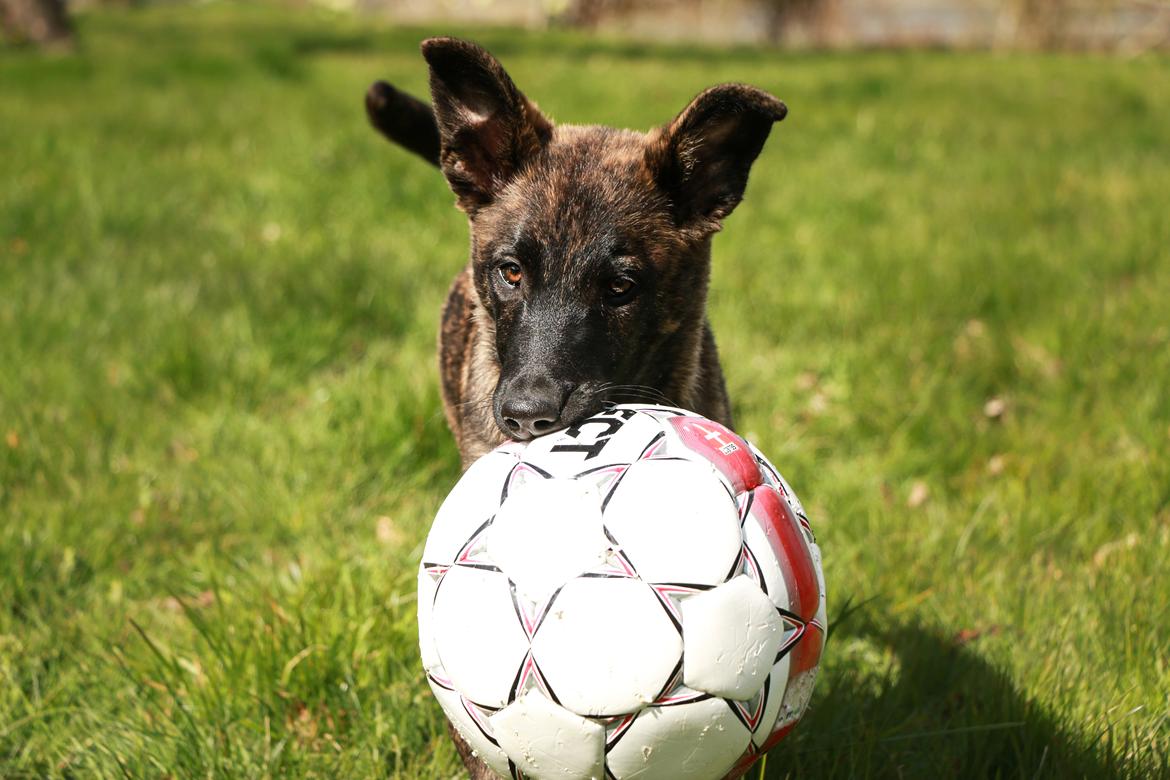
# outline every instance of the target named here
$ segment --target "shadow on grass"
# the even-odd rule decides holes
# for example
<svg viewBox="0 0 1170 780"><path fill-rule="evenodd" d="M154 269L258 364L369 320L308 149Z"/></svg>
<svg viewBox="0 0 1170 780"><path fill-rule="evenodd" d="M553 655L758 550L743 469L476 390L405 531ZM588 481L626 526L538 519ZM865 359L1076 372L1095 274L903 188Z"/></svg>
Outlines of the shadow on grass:
<svg viewBox="0 0 1170 780"><path fill-rule="evenodd" d="M826 694L817 698L792 738L769 754L765 777L870 777L933 778L946 777L1097 778L1159 776L1169 767L1121 765L1107 757L1126 753L1110 746L1113 734L1080 734L1021 691L1004 671L986 661L978 651L978 640L951 637L918 624L887 622L865 605L840 619L826 651L846 655L818 683Z"/></svg>

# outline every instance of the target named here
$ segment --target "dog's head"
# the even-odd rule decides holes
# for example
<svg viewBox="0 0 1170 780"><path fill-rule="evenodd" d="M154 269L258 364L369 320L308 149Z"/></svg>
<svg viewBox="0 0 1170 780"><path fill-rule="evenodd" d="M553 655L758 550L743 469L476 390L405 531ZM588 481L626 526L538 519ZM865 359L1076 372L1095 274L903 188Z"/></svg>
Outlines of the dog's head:
<svg viewBox="0 0 1170 780"><path fill-rule="evenodd" d="M759 89L739 84L720 85L701 93L674 120L646 134L593 126L554 125L521 93L495 57L475 44L453 38L433 38L421 44L430 75L439 164L471 226L471 259L476 290L493 330L501 374L492 400L496 423L507 436L522 440L578 421L611 401L647 399L675 387L672 378L689 368L693 375L702 331L710 258L710 237L742 199L750 168L775 122L786 116L785 104ZM382 132L435 162L434 129L427 135L426 106L384 85L374 85L370 115Z"/></svg>

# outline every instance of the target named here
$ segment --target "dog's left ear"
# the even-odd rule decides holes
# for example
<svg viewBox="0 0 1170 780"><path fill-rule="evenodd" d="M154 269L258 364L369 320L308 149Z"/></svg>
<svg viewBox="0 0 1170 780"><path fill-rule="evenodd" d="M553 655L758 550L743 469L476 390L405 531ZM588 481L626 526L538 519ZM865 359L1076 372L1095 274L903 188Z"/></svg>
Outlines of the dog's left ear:
<svg viewBox="0 0 1170 780"><path fill-rule="evenodd" d="M647 164L674 207L678 224L695 226L712 231L719 229L721 222L742 200L751 166L759 154L775 122L782 120L788 114L785 104L766 92L745 84L725 84L710 88L699 95L671 122L651 135L647 152Z"/></svg>
<svg viewBox="0 0 1170 780"><path fill-rule="evenodd" d="M435 166L439 166L440 144L439 132L430 106L382 81L376 81L368 90L365 97L367 115L372 125L389 140L418 155Z"/></svg>

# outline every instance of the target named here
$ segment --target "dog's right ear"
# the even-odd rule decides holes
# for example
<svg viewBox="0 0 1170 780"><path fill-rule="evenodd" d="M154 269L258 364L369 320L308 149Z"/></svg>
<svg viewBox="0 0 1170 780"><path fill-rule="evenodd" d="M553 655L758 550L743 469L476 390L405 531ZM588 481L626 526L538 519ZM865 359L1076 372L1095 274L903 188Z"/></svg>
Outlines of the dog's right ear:
<svg viewBox="0 0 1170 780"><path fill-rule="evenodd" d="M462 209L470 214L489 203L526 162L547 144L552 134L552 124L519 90L497 60L484 49L470 42L452 38L431 38L421 44L422 53L429 66L433 108L441 140L440 165Z"/></svg>

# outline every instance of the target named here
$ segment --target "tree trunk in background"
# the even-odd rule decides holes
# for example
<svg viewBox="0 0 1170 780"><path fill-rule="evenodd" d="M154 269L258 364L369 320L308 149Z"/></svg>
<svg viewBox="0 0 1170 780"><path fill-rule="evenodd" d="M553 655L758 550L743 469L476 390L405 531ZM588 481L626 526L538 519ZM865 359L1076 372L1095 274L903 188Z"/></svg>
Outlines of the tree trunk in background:
<svg viewBox="0 0 1170 780"><path fill-rule="evenodd" d="M64 0L0 0L0 26L7 37L18 42L28 42L47 47L66 47L72 44L72 28L67 14Z"/></svg>
<svg viewBox="0 0 1170 780"><path fill-rule="evenodd" d="M556 15L557 21L575 27L590 29L596 28L601 21L608 16L613 16L628 12L637 0L569 0L563 11Z"/></svg>
<svg viewBox="0 0 1170 780"><path fill-rule="evenodd" d="M767 11L767 37L770 42L801 45L825 46L840 42L838 20L834 17L838 10L836 0L766 0L762 4Z"/></svg>

